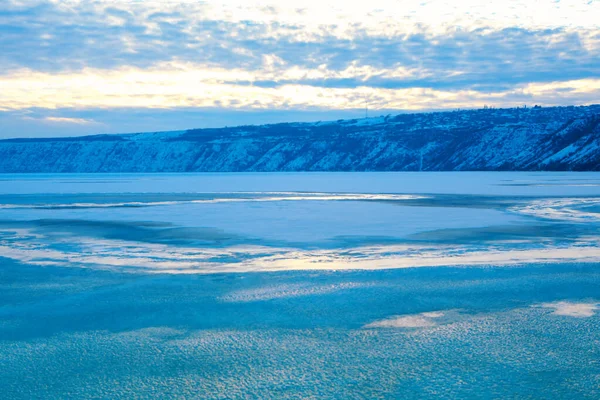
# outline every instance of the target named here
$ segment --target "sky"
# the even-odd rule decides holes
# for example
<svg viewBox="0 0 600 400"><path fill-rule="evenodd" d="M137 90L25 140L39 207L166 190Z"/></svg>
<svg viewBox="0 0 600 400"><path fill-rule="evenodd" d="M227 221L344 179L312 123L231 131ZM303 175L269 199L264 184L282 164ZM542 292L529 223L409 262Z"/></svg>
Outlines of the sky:
<svg viewBox="0 0 600 400"><path fill-rule="evenodd" d="M464 108L595 104L600 102L600 0L525 0L481 1L371 0L367 1L307 0L301 2L264 0L178 1L106 0L0 0L0 138L70 136L88 134L175 130L279 122L329 120L364 117L367 107L369 116L403 112Z"/></svg>

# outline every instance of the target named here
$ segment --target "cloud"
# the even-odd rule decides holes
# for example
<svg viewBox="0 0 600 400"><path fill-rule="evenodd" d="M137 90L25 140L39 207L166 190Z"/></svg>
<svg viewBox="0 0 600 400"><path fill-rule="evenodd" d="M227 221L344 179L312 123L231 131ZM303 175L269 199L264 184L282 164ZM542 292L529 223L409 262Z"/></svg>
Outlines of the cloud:
<svg viewBox="0 0 600 400"><path fill-rule="evenodd" d="M519 6L518 18L510 7L493 6L482 8L477 2L459 7L445 2L381 2L352 5L330 2L306 3L302 12L281 2L264 5L236 2L165 2L68 1L64 2L22 2L31 6L6 12L0 18L1 46L0 65L4 71L26 68L38 71L80 70L86 67L112 69L124 66L147 68L166 62L200 63L215 67L240 69L251 72L269 68L265 60L277 60L289 68L295 66L302 72L312 72L324 65L335 74L284 76L280 80L325 79L328 87L340 77L364 81L371 77L384 79L384 84L410 84L392 72L409 70L414 78L428 78L415 86L489 84L499 81L511 83L576 79L598 75L600 43L598 24L590 18L590 6L575 1L570 7L553 2L538 2L535 7L513 2ZM383 76L371 73L368 69L383 70ZM340 74L347 69L355 70L355 74Z"/></svg>
<svg viewBox="0 0 600 400"><path fill-rule="evenodd" d="M232 79L245 78L248 73L240 70L211 69L203 66L190 66L164 65L153 69L123 68L114 70L90 69L74 73L48 73L25 70L0 77L0 108L11 110L29 109L34 107L52 109L64 107L81 108L134 108L207 107L237 109L304 109L308 108L331 109L363 109L366 100L371 109L397 109L414 110L438 108L457 108L480 107L484 105L511 106L518 104L535 102L544 105L557 105L573 103L591 103L600 96L600 79L590 79L518 85L502 91L490 92L471 89L435 89L424 87L390 89L365 86L346 88L327 88L301 84L289 84L273 87L266 87L222 82ZM282 73L294 74L293 70ZM555 96L560 89L560 97Z"/></svg>
<svg viewBox="0 0 600 400"><path fill-rule="evenodd" d="M192 128L215 128L236 125L255 125L286 122L303 122L326 121L364 117L364 110L280 110L274 109L256 110L182 107L161 109L137 108L67 108L45 109L41 108L0 111L0 138L31 137L51 137L78 136L86 134L170 131L186 130ZM51 124L44 121L47 116L91 119L99 124ZM377 110L382 116L396 111L393 110Z"/></svg>
<svg viewBox="0 0 600 400"><path fill-rule="evenodd" d="M525 2L516 0L484 4L476 0L456 2L438 0L423 2L418 0L354 2L308 0L300 7L285 1L205 1L140 2L109 0L10 0L0 13L0 110L126 108L245 110L346 110L363 108L366 97L373 108L414 110L536 103L546 105L585 104L597 101L600 70L600 30L593 2L578 0ZM123 131L127 125L122 124L107 130Z"/></svg>
<svg viewBox="0 0 600 400"><path fill-rule="evenodd" d="M77 118L57 117L47 117L43 120L45 121L55 123L60 123L83 125L92 124L96 124L96 121L81 118Z"/></svg>

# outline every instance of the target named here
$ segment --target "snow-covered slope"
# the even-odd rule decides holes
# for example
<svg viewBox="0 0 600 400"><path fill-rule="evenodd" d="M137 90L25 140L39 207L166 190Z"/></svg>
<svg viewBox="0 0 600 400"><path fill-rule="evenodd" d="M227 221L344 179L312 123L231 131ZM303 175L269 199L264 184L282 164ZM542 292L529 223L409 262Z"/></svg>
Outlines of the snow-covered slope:
<svg viewBox="0 0 600 400"><path fill-rule="evenodd" d="M581 107L493 109L411 114L365 119L330 122L280 124L216 129L203 129L173 132L120 135L101 135L73 138L37 139L13 139L0 141L0 172L132 172L215 171L360 171L469 170L600 170L600 105Z"/></svg>

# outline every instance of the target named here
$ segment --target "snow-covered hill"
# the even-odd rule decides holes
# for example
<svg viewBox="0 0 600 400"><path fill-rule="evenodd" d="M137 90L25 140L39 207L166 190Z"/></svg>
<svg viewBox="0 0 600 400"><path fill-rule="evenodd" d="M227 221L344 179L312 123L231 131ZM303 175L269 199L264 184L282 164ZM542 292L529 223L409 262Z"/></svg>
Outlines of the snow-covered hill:
<svg viewBox="0 0 600 400"><path fill-rule="evenodd" d="M13 139L0 141L0 172L142 172L211 171L392 171L443 170L600 170L600 105L572 107L492 109L410 114L365 119L310 123L293 123L214 129L202 129L174 132L130 134L126 135L101 135L73 138L37 139Z"/></svg>

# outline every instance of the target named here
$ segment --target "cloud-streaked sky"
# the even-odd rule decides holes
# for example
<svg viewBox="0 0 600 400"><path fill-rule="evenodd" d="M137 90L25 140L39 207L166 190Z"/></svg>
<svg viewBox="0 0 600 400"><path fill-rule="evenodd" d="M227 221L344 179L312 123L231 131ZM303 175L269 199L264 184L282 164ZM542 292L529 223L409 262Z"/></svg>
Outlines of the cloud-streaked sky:
<svg viewBox="0 0 600 400"><path fill-rule="evenodd" d="M371 0L359 2L322 0L294 1L264 1L4 0L0 5L0 137L73 135L90 133L169 130L282 121L332 119L363 116L367 104L371 115L407 110L474 108L486 105L498 106L587 104L600 102L600 0L412 1Z"/></svg>

